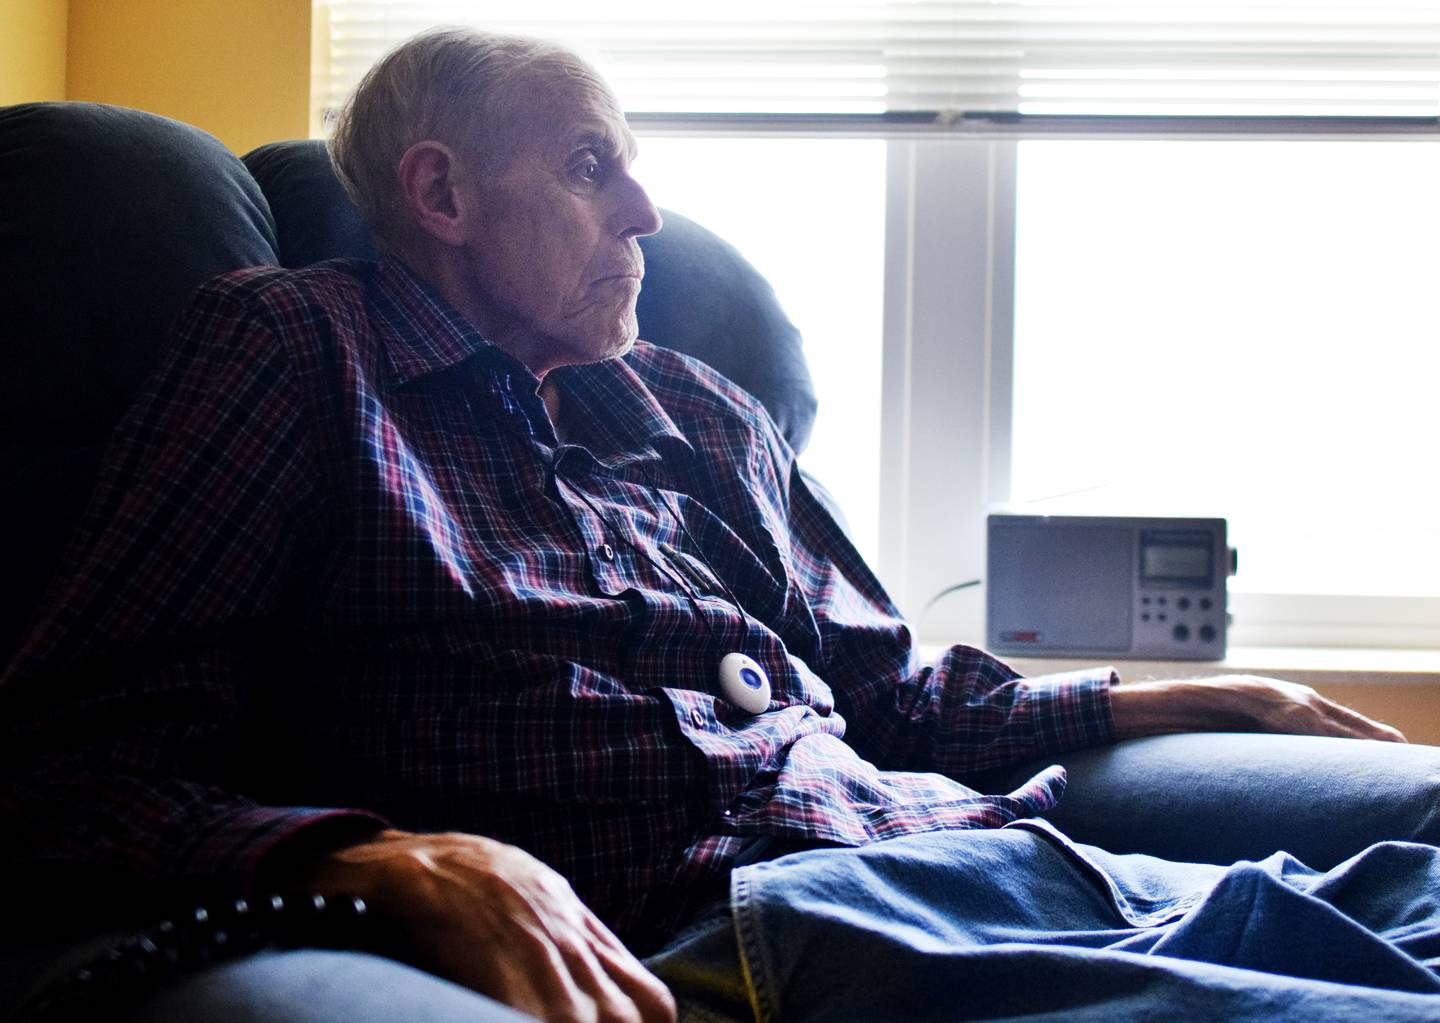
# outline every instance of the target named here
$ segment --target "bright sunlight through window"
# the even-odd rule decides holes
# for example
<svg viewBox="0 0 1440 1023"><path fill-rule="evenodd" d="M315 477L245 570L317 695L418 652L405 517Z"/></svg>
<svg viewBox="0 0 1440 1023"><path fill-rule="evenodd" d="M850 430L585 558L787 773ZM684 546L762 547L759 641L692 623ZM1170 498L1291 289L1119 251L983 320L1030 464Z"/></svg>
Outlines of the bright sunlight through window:
<svg viewBox="0 0 1440 1023"><path fill-rule="evenodd" d="M1038 511L1216 515L1228 517L1241 568L1232 588L1247 592L1440 596L1440 305L1440 146L1407 142L1027 141L1019 149L1013 496Z"/></svg>

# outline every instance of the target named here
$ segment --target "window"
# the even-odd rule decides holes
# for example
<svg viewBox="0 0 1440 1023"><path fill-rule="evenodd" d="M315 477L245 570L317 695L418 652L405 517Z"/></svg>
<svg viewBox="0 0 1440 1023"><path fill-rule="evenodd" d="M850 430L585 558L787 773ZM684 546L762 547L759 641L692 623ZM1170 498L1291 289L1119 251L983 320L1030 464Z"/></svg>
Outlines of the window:
<svg viewBox="0 0 1440 1023"><path fill-rule="evenodd" d="M1440 97L1440 2L1084 0L761 0L728 4L641 0L603 12L563 0L485 4L486 26L563 37L593 46L643 140L638 172L658 198L735 242L770 278L803 333L820 390L821 416L807 465L839 490L864 548L903 607L914 615L942 587L984 574L984 515L994 504L1072 494L1070 502L1105 501L1106 511L1217 511L1231 519L1242 556L1232 643L1440 646L1435 487L1426 460L1440 433L1429 406L1440 328L1423 306L1435 276ZM475 18L471 3L331 0L319 3L316 107L334 103L389 43L428 25ZM945 600L925 620L925 639L981 641L983 600L974 589ZM839 317L825 282L856 311ZM712 171L733 176L730 188L708 184ZM1174 360L1200 347L1198 364Z"/></svg>
<svg viewBox="0 0 1440 1023"><path fill-rule="evenodd" d="M1012 499L1044 512L1119 507L1135 512L1226 516L1243 565L1231 589L1251 593L1440 596L1440 478L1433 470L1440 441L1440 313L1433 300L1440 264L1440 146L1403 142L1036 141L1019 143Z"/></svg>

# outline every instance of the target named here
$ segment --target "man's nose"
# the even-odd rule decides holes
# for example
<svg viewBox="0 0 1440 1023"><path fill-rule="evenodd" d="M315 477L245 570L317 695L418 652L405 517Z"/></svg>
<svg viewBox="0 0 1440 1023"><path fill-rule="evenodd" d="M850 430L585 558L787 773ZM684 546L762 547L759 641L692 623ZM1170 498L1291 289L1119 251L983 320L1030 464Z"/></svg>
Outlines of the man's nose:
<svg viewBox="0 0 1440 1023"><path fill-rule="evenodd" d="M654 234L660 230L663 225L662 218L642 185L627 173L622 178L622 196L619 210L621 227L619 233L623 238L632 238Z"/></svg>

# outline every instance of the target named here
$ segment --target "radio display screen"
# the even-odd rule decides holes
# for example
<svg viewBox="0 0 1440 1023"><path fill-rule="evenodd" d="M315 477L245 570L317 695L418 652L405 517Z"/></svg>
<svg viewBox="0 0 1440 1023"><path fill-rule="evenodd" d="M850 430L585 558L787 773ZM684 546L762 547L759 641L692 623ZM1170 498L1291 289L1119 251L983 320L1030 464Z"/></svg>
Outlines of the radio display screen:
<svg viewBox="0 0 1440 1023"><path fill-rule="evenodd" d="M1194 585L1209 585L1212 578L1212 549L1209 543L1182 543L1145 540L1142 545L1141 571L1142 577L1146 582L1159 581L1188 583Z"/></svg>

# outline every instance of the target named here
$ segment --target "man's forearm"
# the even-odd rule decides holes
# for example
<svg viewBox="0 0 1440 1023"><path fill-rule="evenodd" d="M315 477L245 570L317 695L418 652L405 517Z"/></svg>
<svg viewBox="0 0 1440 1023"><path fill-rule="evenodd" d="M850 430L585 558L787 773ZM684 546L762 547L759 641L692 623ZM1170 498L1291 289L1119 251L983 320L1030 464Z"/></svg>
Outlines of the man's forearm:
<svg viewBox="0 0 1440 1023"><path fill-rule="evenodd" d="M1288 682L1251 676L1225 676L1206 680L1169 680L1132 683L1115 687L1111 692L1112 711L1118 739L1191 731L1253 731L1406 741L1399 731L1324 698L1309 687Z"/></svg>

